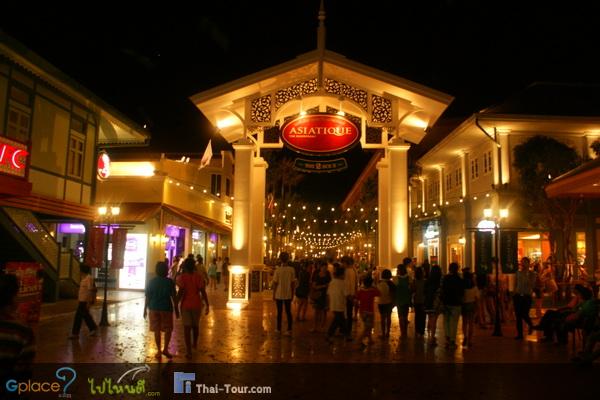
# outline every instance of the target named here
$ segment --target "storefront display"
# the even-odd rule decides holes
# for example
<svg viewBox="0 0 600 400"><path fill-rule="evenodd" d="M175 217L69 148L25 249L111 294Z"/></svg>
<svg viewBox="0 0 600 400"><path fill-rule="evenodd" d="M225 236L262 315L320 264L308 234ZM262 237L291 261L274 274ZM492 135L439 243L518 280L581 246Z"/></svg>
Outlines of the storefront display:
<svg viewBox="0 0 600 400"><path fill-rule="evenodd" d="M119 272L119 289L144 289L146 281L147 260L148 234L128 233L123 260L124 267Z"/></svg>

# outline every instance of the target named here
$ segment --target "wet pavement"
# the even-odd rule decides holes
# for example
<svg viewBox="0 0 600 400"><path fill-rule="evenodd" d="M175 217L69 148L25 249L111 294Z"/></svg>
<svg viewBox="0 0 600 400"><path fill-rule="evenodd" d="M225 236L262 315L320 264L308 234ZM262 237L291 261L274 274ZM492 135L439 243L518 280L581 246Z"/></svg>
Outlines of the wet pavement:
<svg viewBox="0 0 600 400"><path fill-rule="evenodd" d="M438 340L442 345L434 347L415 337L413 324L409 325L409 338L398 340L399 332L397 316L393 316L391 339L384 341L378 338L379 320L375 321L374 344L364 349L356 342L347 342L337 337L332 345L325 342L325 333L309 333L312 326L312 309L308 314L308 322L294 322L293 337L281 336L275 333L276 313L270 292L253 293L250 304L245 310L227 310L225 293L221 287L215 291L208 291L211 307L210 314L202 316L199 344L191 362L238 363L408 363L566 363L574 350L571 345L561 346L537 342L539 335L529 335L525 341L516 341L514 324L503 324L503 337L491 337L491 329L476 329L473 348L465 349L459 347L453 351L443 347L442 317L438 321ZM148 322L143 319L144 298L142 292L111 292L108 306L110 327L100 328L97 336L89 337L85 325L78 340L68 339L76 303L72 301L44 307L37 331L37 363L122 363L155 363L156 349L152 333L148 331ZM175 328L169 350L175 354L173 362L186 362L181 321L175 319ZM99 321L101 301L91 310L95 320ZM361 322L354 323L358 332L362 329ZM459 328L458 344L463 339Z"/></svg>

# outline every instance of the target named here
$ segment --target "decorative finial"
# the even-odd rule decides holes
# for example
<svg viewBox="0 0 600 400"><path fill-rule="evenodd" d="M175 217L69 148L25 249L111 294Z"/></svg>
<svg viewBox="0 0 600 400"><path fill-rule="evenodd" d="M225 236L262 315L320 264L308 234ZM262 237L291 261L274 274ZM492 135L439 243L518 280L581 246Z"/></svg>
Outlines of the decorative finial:
<svg viewBox="0 0 600 400"><path fill-rule="evenodd" d="M319 25L318 28L318 35L317 40L318 38L317 49L320 51L324 51L325 48L326 36L325 22L326 14L324 4L324 0L321 0L320 5L318 16Z"/></svg>

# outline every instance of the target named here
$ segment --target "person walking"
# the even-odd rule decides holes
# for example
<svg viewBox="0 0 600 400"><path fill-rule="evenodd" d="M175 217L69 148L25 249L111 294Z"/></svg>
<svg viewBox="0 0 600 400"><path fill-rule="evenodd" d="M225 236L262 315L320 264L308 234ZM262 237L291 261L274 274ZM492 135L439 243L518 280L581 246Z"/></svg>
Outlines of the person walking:
<svg viewBox="0 0 600 400"><path fill-rule="evenodd" d="M82 320L86 323L90 336L95 336L97 332L97 325L94 320L89 311L91 305L95 303L97 290L94 283L94 279L91 274L91 268L86 264L80 264L80 273L81 277L78 295L78 306L76 310L73 324L71 334L69 338L74 339L79 338Z"/></svg>
<svg viewBox="0 0 600 400"><path fill-rule="evenodd" d="M310 271L314 263L311 261L307 261L302 263L301 268L298 275L298 285L295 292L297 305L296 320L299 321L305 321L308 305L308 297L310 289Z"/></svg>
<svg viewBox="0 0 600 400"><path fill-rule="evenodd" d="M395 284L391 281L392 275L390 269L384 269L381 274L381 278L377 286L380 293L378 304L378 309L380 314L381 328L381 333L380 338L385 339L389 337L391 326L391 318L393 303L395 296Z"/></svg>
<svg viewBox="0 0 600 400"><path fill-rule="evenodd" d="M214 257L209 265L207 273L209 278L209 286L212 290L216 290L217 288L217 267L216 260Z"/></svg>
<svg viewBox="0 0 600 400"><path fill-rule="evenodd" d="M517 340L521 340L524 338L523 333L523 320L528 326L530 335L533 331L533 325L529 314L532 303L532 294L535 287L537 273L530 271L530 261L528 257L523 257L520 264L521 268L516 274L516 282L515 293L513 298L516 321L517 336L514 338Z"/></svg>
<svg viewBox="0 0 600 400"><path fill-rule="evenodd" d="M293 297L295 287L297 282L296 278L295 269L289 265L289 254L286 252L282 252L279 257L281 264L275 271L272 282L273 284L273 298L276 303L277 311L277 327L276 332L281 334L282 317L282 313L284 306L287 319L287 330L285 333L286 336L291 336L292 332L292 323L293 321L291 309L291 304Z"/></svg>
<svg viewBox="0 0 600 400"><path fill-rule="evenodd" d="M364 346L363 340L368 338L368 344L372 344L372 333L374 322L374 301L375 297L382 295L378 289L373 287L373 279L368 276L363 280L363 288L359 289L356 295L359 310L362 322L363 322L363 330L359 338L359 342Z"/></svg>
<svg viewBox="0 0 600 400"><path fill-rule="evenodd" d="M395 284L396 289L395 292L396 297L395 299L395 303L397 307L400 330L400 338L406 338L409 320L408 318L412 295L410 278L408 274L408 266L412 264L412 259L407 257L403 260L403 264L399 264L397 267L397 274Z"/></svg>
<svg viewBox="0 0 600 400"><path fill-rule="evenodd" d="M223 261L221 257L218 257L216 261L217 271L217 284L219 284L221 283L222 271L223 265Z"/></svg>
<svg viewBox="0 0 600 400"><path fill-rule="evenodd" d="M194 260L186 259L183 264L183 273L178 276L176 283L179 289L176 304L179 309L184 328L184 338L186 349L186 359L192 359L192 349L196 349L199 335L199 323L204 302L205 308L205 316L209 311L209 304L207 294L205 289L206 284L201 275L195 271L195 267Z"/></svg>
<svg viewBox="0 0 600 400"><path fill-rule="evenodd" d="M463 277L464 293L461 312L462 316L462 323L463 339L462 346L466 348L472 347L472 341L474 326L475 315L479 298L479 291L476 285L474 276L467 267L463 270Z"/></svg>
<svg viewBox="0 0 600 400"><path fill-rule="evenodd" d="M350 334L347 330L347 326L345 314L346 313L348 292L347 293L348 287L344 278L344 275L347 269L341 267L339 263L334 263L334 277L327 289L327 295L329 296L330 308L334 314L334 318L328 330L326 339L329 343L333 342L332 338L338 329L347 339L350 338Z"/></svg>
<svg viewBox="0 0 600 400"><path fill-rule="evenodd" d="M442 311L441 294L441 287L442 273L441 268L437 265L433 265L431 268L430 273L425 283L425 302L424 304L427 317L427 325L428 343L433 346L437 345L436 333L437 327L437 321L439 316Z"/></svg>
<svg viewBox="0 0 600 400"><path fill-rule="evenodd" d="M447 348L456 348L456 337L464 293L464 284L458 273L459 267L460 266L454 262L449 265L449 273L443 278L442 285L441 299L444 306L444 323L446 340L445 344Z"/></svg>
<svg viewBox="0 0 600 400"><path fill-rule="evenodd" d="M230 263L229 261L229 257L225 257L223 262L222 269L222 275L224 286L224 291L228 293L229 285L229 267Z"/></svg>
<svg viewBox="0 0 600 400"><path fill-rule="evenodd" d="M175 312L176 318L179 319L179 311L176 302L176 293L175 284L172 279L168 278L168 265L164 262L158 262L156 265L156 275L148 284L146 288L146 295L143 316L146 320L149 310L149 319L150 331L153 332L157 349L156 359L161 360L161 354L170 359L174 357L168 349L173 329L173 312ZM164 345L161 352L161 332L164 332Z"/></svg>
<svg viewBox="0 0 600 400"><path fill-rule="evenodd" d="M318 260L318 266L313 275L311 281L310 297L315 313L314 324L310 332L315 332L325 328L327 316L327 294L329 283L331 282L332 278L328 270L328 263L324 260Z"/></svg>
<svg viewBox="0 0 600 400"><path fill-rule="evenodd" d="M426 316L425 311L425 281L423 268L419 267L415 269L415 278L412 284L413 300L413 306L415 314L415 337L419 338L423 338L425 333Z"/></svg>
<svg viewBox="0 0 600 400"><path fill-rule="evenodd" d="M346 270L344 274L344 280L346 284L346 291L347 295L346 306L346 324L347 340L351 340L354 311L355 301L355 297L358 287L358 274L356 269L354 266L354 260L349 256L345 256L341 258L341 265Z"/></svg>

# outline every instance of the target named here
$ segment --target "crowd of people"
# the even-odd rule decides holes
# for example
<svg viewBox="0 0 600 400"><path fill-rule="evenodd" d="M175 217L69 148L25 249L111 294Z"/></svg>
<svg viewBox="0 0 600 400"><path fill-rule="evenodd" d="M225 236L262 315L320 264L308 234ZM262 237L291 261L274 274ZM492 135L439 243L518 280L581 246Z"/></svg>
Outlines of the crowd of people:
<svg viewBox="0 0 600 400"><path fill-rule="evenodd" d="M444 276L440 266L427 263L417 266L414 259L405 258L392 274L390 269L377 270L366 265L363 260L357 263L349 256L333 259L306 260L299 263L290 263L288 253L281 253L280 266L275 269L273 280L273 295L277 305L277 326L276 333L280 333L284 307L287 318L287 329L282 335L292 336L292 302L295 297L296 321L305 321L309 304L314 310L311 332L325 332L327 341L332 342L336 332L349 341L353 340L353 322L359 314L362 321L362 331L355 336L362 347L373 343L375 304L379 315L379 338L386 341L390 335L394 309L397 315L400 340L407 338L410 322L414 324L414 336L433 346L438 345L436 331L439 317L443 317L444 345L448 348L456 348L458 325L462 319L462 347L468 348L474 345L474 327L486 328L495 323L498 314L501 323L515 322L516 341L525 338L524 327L530 335L536 330L545 332L540 342L555 341L560 344L566 343L567 333L579 329L583 331L586 350L576 359L589 361L593 356L593 343L599 339L598 303L590 289L581 285L575 285L573 300L564 308L548 311L542 316L542 298L547 297L552 305L556 303L558 288L550 263L532 265L527 257L522 257L519 270L513 274L496 273L497 260L492 259L492 270L487 274L478 274L455 263L450 264ZM532 307L535 307L535 325L530 315ZM328 326L328 313L331 318Z"/></svg>

